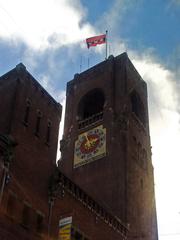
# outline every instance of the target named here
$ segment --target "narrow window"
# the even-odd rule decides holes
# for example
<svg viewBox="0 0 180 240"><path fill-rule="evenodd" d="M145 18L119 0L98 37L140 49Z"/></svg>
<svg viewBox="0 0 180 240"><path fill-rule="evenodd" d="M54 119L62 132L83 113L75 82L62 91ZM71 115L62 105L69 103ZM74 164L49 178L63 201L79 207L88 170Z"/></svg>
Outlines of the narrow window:
<svg viewBox="0 0 180 240"><path fill-rule="evenodd" d="M24 204L22 215L22 225L25 227L29 227L30 219L30 207L26 204Z"/></svg>
<svg viewBox="0 0 180 240"><path fill-rule="evenodd" d="M49 144L50 143L51 131L51 123L52 122L48 121L46 135L46 143Z"/></svg>
<svg viewBox="0 0 180 240"><path fill-rule="evenodd" d="M8 198L7 207L7 213L10 217L14 217L15 216L16 202L16 197L11 193L10 193Z"/></svg>
<svg viewBox="0 0 180 240"><path fill-rule="evenodd" d="M146 123L146 117L145 108L143 102L142 102L140 97L138 93L135 91L133 91L131 95L131 99L132 111L145 127Z"/></svg>
<svg viewBox="0 0 180 240"><path fill-rule="evenodd" d="M30 111L30 104L31 106L30 100L27 100L26 103L26 107L24 117L24 125L27 126L28 126L29 117Z"/></svg>
<svg viewBox="0 0 180 240"><path fill-rule="evenodd" d="M44 218L42 214L38 213L37 212L36 225L36 230L40 235L42 233L43 227L43 222Z"/></svg>
<svg viewBox="0 0 180 240"><path fill-rule="evenodd" d="M143 161L142 159L143 163L143 167L146 171L147 167L147 160L148 162L147 157L147 153L145 149L143 149L142 156Z"/></svg>
<svg viewBox="0 0 180 240"><path fill-rule="evenodd" d="M75 240L82 240L83 238L82 234L77 230L73 228L72 227L71 233L72 239Z"/></svg>
<svg viewBox="0 0 180 240"><path fill-rule="evenodd" d="M142 147L140 143L138 143L138 162L141 163L142 155L141 157L142 153L141 155L142 151Z"/></svg>
<svg viewBox="0 0 180 240"><path fill-rule="evenodd" d="M73 237L77 240L82 240L83 238L82 234L77 231L75 233L75 237Z"/></svg>
<svg viewBox="0 0 180 240"><path fill-rule="evenodd" d="M135 136L133 136L133 156L136 161L138 160L138 145L137 140Z"/></svg>
<svg viewBox="0 0 180 240"><path fill-rule="evenodd" d="M141 177L140 182L141 189L142 191L144 187L144 183L142 178Z"/></svg>
<svg viewBox="0 0 180 240"><path fill-rule="evenodd" d="M35 133L36 136L39 136L40 132L40 126L42 115L40 111L38 111L37 116L36 122Z"/></svg>

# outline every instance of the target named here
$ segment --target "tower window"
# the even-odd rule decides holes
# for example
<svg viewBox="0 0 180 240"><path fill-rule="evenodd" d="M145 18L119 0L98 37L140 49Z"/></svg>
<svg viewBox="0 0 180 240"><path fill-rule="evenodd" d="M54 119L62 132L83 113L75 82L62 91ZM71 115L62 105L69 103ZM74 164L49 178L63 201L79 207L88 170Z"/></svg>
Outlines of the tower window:
<svg viewBox="0 0 180 240"><path fill-rule="evenodd" d="M39 110L37 113L36 125L35 130L35 135L38 136L39 136L40 130L40 126L42 115L42 114Z"/></svg>
<svg viewBox="0 0 180 240"><path fill-rule="evenodd" d="M143 149L142 152L142 161L143 167L146 171L147 167L147 160L148 162L147 157L147 153L145 149Z"/></svg>
<svg viewBox="0 0 180 240"><path fill-rule="evenodd" d="M30 207L26 204L25 203L23 208L22 215L22 225L25 227L29 227L30 221Z"/></svg>
<svg viewBox="0 0 180 240"><path fill-rule="evenodd" d="M29 119L30 108L30 104L31 106L30 100L26 100L26 107L24 117L24 126L25 124L27 127Z"/></svg>
<svg viewBox="0 0 180 240"><path fill-rule="evenodd" d="M141 177L140 182L141 189L142 191L144 187L144 183L142 178Z"/></svg>
<svg viewBox="0 0 180 240"><path fill-rule="evenodd" d="M85 127L90 124L100 120L103 118L103 112L105 99L104 94L101 89L94 89L89 92L84 96L81 99L78 106L78 112L77 112L79 123L79 128L81 128Z"/></svg>
<svg viewBox="0 0 180 240"><path fill-rule="evenodd" d="M104 93L99 89L94 89L86 94L80 101L78 107L78 114L79 120L83 120L90 117L103 111L104 104L105 100Z"/></svg>
<svg viewBox="0 0 180 240"><path fill-rule="evenodd" d="M16 204L16 196L14 194L10 193L8 198L7 207L7 214L11 217L13 218L15 214Z"/></svg>
<svg viewBox="0 0 180 240"><path fill-rule="evenodd" d="M88 240L88 238L84 236L84 234L73 226L72 225L71 232L71 239L74 240Z"/></svg>
<svg viewBox="0 0 180 240"><path fill-rule="evenodd" d="M42 214L38 213L37 212L36 225L36 230L40 235L42 232L43 228L43 224L44 218Z"/></svg>
<svg viewBox="0 0 180 240"><path fill-rule="evenodd" d="M146 116L144 106L137 92L133 91L132 95L131 93L131 97L132 113L133 111L138 118L143 124L144 126L146 122Z"/></svg>
<svg viewBox="0 0 180 240"><path fill-rule="evenodd" d="M51 129L51 124L52 126L51 121L48 121L46 135L46 143L49 144L50 143Z"/></svg>

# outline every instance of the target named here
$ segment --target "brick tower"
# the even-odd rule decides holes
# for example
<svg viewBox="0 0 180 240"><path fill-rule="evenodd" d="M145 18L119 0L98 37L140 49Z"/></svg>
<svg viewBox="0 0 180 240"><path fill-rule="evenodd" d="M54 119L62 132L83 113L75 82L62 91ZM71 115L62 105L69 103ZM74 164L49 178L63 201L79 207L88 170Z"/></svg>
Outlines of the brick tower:
<svg viewBox="0 0 180 240"><path fill-rule="evenodd" d="M110 56L109 59L80 74L76 74L73 80L67 84L67 96L64 133L61 145L62 158L60 162L60 169L73 181L103 206L107 208L114 215L130 226L130 235L128 239L158 240L157 229L154 189L153 168L151 160L151 149L149 131L148 106L147 101L147 86L130 61L126 53L124 53L116 57Z"/></svg>

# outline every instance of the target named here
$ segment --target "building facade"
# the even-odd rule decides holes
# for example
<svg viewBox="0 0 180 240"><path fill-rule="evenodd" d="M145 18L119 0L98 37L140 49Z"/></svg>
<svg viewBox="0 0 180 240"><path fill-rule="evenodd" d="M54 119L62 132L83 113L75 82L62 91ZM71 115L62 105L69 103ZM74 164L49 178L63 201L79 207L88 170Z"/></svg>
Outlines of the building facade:
<svg viewBox="0 0 180 240"><path fill-rule="evenodd" d="M127 224L123 221L108 207L103 204L89 192L88 188L84 189L63 172L56 165L56 157L59 127L62 109L61 105L54 100L33 77L26 69L23 64L19 64L13 69L0 78L0 109L1 113L0 120L0 239L4 240L29 239L54 239L67 239L102 240L117 239L122 240L127 239L129 230ZM63 148L64 138L60 147ZM68 149L65 143L64 148Z"/></svg>
<svg viewBox="0 0 180 240"><path fill-rule="evenodd" d="M1 185L1 219L3 222L1 226L2 239L33 239L34 233L41 232L42 224L47 223L48 211L48 196L47 192L50 176L56 163L56 151L57 147L59 123L61 115L61 107L40 85L28 72L23 64L16 65L16 68L1 77L0 82L0 107L2 114L0 118L0 134L8 139L13 139L16 145L12 154L12 158L7 167L4 165L4 154L2 154L2 160L1 164L2 168ZM3 184L3 179L9 178L8 184ZM27 235L25 230L29 231Z"/></svg>

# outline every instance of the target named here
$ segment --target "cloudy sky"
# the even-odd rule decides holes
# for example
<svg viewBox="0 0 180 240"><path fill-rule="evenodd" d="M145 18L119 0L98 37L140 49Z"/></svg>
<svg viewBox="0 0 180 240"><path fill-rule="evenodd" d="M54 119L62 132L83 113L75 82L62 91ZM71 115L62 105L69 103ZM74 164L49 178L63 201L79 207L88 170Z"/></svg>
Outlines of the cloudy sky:
<svg viewBox="0 0 180 240"><path fill-rule="evenodd" d="M153 162L155 169L155 180L159 235L159 240L180 240L180 190L179 186L180 180L179 146L180 140L180 108L178 103L180 94L180 0L93 0L89 1L83 0L0 0L0 76L15 67L19 62L23 62L29 71L54 97L58 101L64 104L65 98L65 88L67 81L71 80L74 74L87 69L88 63L92 66L105 59L105 47L101 46L87 50L84 40L88 37L104 33L108 28L109 34L109 43L108 51L115 56L126 51L135 66L148 85L149 93L149 104L151 135L153 155Z"/></svg>

